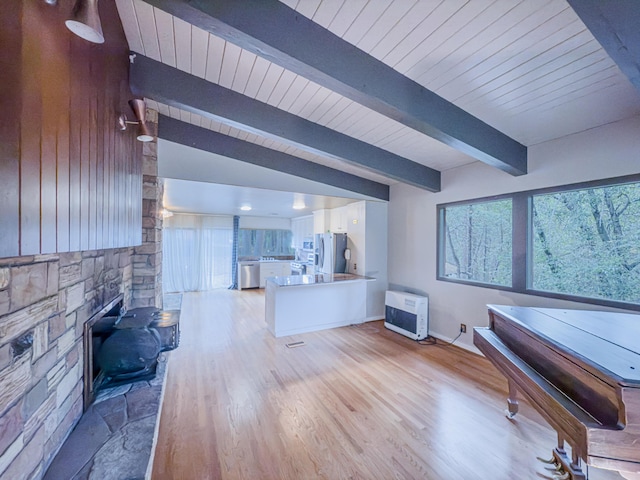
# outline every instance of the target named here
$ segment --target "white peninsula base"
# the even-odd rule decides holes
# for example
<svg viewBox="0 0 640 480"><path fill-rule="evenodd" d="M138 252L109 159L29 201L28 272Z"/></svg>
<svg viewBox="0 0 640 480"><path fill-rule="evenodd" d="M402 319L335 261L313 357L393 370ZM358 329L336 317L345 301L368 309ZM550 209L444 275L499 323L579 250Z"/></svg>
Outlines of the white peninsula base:
<svg viewBox="0 0 640 480"><path fill-rule="evenodd" d="M275 337L278 337L362 323L366 320L366 283L375 279L349 274L319 274L282 277L274 277L267 279L265 295L265 316L268 327Z"/></svg>

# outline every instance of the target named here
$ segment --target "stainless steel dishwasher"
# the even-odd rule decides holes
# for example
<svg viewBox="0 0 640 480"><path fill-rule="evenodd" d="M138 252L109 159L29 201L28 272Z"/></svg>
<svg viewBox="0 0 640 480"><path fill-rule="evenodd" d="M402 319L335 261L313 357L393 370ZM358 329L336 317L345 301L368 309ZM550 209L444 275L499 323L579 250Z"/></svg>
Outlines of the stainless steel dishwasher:
<svg viewBox="0 0 640 480"><path fill-rule="evenodd" d="M260 279L260 263L256 261L257 262L238 262L238 268L239 272L240 282L239 289L251 288L255 288L259 287Z"/></svg>

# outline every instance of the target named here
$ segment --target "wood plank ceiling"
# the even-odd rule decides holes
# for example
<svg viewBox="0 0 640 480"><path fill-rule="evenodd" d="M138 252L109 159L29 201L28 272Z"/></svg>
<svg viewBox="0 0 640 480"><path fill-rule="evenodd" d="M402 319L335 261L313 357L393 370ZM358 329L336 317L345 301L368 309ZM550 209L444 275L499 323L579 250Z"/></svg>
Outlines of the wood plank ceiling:
<svg viewBox="0 0 640 480"><path fill-rule="evenodd" d="M285 4L354 46L517 141L528 146L640 114L640 96L565 0L528 1L493 0L282 0ZM217 36L207 32L140 0L116 0L130 49L147 57L379 148L439 171L450 169L476 161L470 156L440 142ZM330 157L307 151L292 144L218 121L147 98L148 105L164 115L252 143L388 185L394 184L396 180Z"/></svg>

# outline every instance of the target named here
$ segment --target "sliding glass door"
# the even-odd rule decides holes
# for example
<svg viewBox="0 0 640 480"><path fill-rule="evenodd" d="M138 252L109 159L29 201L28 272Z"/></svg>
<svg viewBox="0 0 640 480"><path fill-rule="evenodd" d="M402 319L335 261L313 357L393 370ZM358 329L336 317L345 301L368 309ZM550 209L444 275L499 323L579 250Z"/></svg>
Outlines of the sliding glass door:
<svg viewBox="0 0 640 480"><path fill-rule="evenodd" d="M163 291L168 292L203 291L218 288L228 288L232 281L232 246L233 240L232 217L192 215L181 215L177 214L165 220L163 231Z"/></svg>

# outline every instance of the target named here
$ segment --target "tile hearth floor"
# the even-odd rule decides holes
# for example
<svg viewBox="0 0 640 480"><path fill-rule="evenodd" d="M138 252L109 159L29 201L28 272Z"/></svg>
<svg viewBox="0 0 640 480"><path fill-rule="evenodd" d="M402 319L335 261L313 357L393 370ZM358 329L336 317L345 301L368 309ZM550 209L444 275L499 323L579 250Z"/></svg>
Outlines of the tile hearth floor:
<svg viewBox="0 0 640 480"><path fill-rule="evenodd" d="M45 480L73 479L78 480L92 479L109 480L136 480L145 478L152 454L156 425L161 404L162 388L166 375L168 351L160 355L156 376L152 379L101 391L95 401L82 416L78 424L67 439L51 464L44 477Z"/></svg>
<svg viewBox="0 0 640 480"><path fill-rule="evenodd" d="M141 480L145 478L152 462L152 454L162 400L163 386L166 377L168 360L170 352L164 352L159 356L156 376L152 379L103 390L99 392L93 404L88 408L55 457L44 476L44 480ZM163 310L181 310L182 293L170 293L163 296Z"/></svg>

